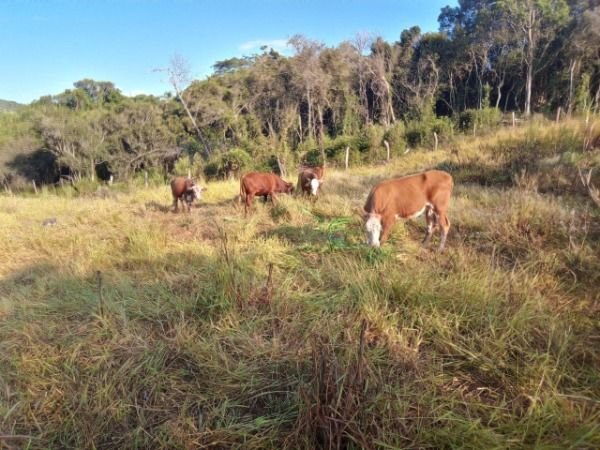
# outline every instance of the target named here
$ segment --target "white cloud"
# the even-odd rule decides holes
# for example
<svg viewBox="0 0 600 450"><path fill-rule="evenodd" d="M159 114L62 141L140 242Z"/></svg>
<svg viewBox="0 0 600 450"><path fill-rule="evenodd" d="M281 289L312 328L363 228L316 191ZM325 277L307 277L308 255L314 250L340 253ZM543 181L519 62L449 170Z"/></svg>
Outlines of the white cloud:
<svg viewBox="0 0 600 450"><path fill-rule="evenodd" d="M272 48L277 51L282 52L287 50L290 48L287 44L287 39L274 39L270 40L258 39L257 40L253 40L242 43L239 47L241 51L258 50L261 46L266 46Z"/></svg>

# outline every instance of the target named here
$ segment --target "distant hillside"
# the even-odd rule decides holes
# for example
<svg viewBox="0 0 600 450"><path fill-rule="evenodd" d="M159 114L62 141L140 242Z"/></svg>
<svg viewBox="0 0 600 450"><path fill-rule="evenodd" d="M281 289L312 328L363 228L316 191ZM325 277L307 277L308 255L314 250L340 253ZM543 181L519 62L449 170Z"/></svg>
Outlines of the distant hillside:
<svg viewBox="0 0 600 450"><path fill-rule="evenodd" d="M22 105L16 102L12 101L4 100L0 99L0 112L8 111L12 111L17 109L21 107Z"/></svg>

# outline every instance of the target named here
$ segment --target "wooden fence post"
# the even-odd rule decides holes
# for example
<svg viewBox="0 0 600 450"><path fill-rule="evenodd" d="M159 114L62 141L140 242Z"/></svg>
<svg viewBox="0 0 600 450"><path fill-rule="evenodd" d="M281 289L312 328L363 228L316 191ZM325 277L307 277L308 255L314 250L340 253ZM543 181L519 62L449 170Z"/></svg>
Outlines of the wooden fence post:
<svg viewBox="0 0 600 450"><path fill-rule="evenodd" d="M144 184L147 189L148 187L148 173L145 169L144 174Z"/></svg>
<svg viewBox="0 0 600 450"><path fill-rule="evenodd" d="M346 171L348 169L349 159L349 152L350 148L351 147L347 146L345 152L345 167Z"/></svg>
<svg viewBox="0 0 600 450"><path fill-rule="evenodd" d="M515 112L513 110L512 113L512 128L515 128L516 120L515 116Z"/></svg>
<svg viewBox="0 0 600 450"><path fill-rule="evenodd" d="M438 149L438 139L437 132L432 133L434 134L434 151L437 151Z"/></svg>
<svg viewBox="0 0 600 450"><path fill-rule="evenodd" d="M109 185L112 185L113 184L113 180L114 180L112 173L109 178Z"/></svg>
<svg viewBox="0 0 600 450"><path fill-rule="evenodd" d="M104 317L104 299L102 289L102 274L100 270L96 271L96 276L98 293L99 307L99 312L101 317Z"/></svg>
<svg viewBox="0 0 600 450"><path fill-rule="evenodd" d="M389 142L387 140L383 140L383 142L386 148L387 154L387 159L386 159L389 163L390 159L390 149Z"/></svg>
<svg viewBox="0 0 600 450"><path fill-rule="evenodd" d="M561 110L563 109L559 106L557 110L556 117L556 124L558 124L560 120L561 114Z"/></svg>
<svg viewBox="0 0 600 450"><path fill-rule="evenodd" d="M286 170L284 165L281 161L279 157L280 156L276 156L276 159L279 170L281 177L286 177L287 175Z"/></svg>
<svg viewBox="0 0 600 450"><path fill-rule="evenodd" d="M190 178L191 178L191 169L188 169L188 172L187 177Z"/></svg>
<svg viewBox="0 0 600 450"><path fill-rule="evenodd" d="M36 194L38 194L38 192L35 180L32 180L32 183L35 195Z"/></svg>

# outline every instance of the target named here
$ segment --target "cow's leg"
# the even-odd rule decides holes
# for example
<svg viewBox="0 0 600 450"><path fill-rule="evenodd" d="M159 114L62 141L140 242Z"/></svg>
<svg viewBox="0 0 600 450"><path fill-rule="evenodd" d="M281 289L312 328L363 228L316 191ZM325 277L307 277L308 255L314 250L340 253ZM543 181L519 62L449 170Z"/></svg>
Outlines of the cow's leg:
<svg viewBox="0 0 600 450"><path fill-rule="evenodd" d="M382 232L380 240L380 244L382 247L385 242L386 242L388 238L395 221L392 217L392 220L385 217L381 219L382 225Z"/></svg>
<svg viewBox="0 0 600 450"><path fill-rule="evenodd" d="M247 215L248 211L251 207L251 204L254 196L252 195L254 194L246 193L245 202L245 215Z"/></svg>
<svg viewBox="0 0 600 450"><path fill-rule="evenodd" d="M177 197L174 197L173 204L175 214L177 211L178 213L178 201Z"/></svg>
<svg viewBox="0 0 600 450"><path fill-rule="evenodd" d="M428 245L434 231L437 229L438 217L434 210L432 206L427 206L425 214L427 229L426 235L422 243L423 247L424 246Z"/></svg>
<svg viewBox="0 0 600 450"><path fill-rule="evenodd" d="M441 227L441 238L439 248L440 252L444 250L447 237L450 226L450 222L445 211L441 213L440 212L439 220L440 218L439 222Z"/></svg>

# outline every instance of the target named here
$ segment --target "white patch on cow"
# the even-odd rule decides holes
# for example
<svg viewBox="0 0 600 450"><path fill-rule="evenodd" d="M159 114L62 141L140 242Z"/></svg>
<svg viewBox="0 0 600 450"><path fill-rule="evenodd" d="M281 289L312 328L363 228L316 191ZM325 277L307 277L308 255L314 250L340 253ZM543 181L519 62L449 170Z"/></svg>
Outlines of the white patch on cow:
<svg viewBox="0 0 600 450"><path fill-rule="evenodd" d="M368 245L378 247L380 246L380 238L382 227L381 220L379 216L373 215L369 215L368 219L365 224L365 228L367 235Z"/></svg>
<svg viewBox="0 0 600 450"><path fill-rule="evenodd" d="M414 213L408 216L407 219L413 219L418 217L424 213L427 208L427 205L421 209Z"/></svg>
<svg viewBox="0 0 600 450"><path fill-rule="evenodd" d="M317 191L319 187L320 184L318 179L314 178L310 181L311 194L313 195L317 195Z"/></svg>
<svg viewBox="0 0 600 450"><path fill-rule="evenodd" d="M194 197L199 200L201 195L202 189L200 186L196 185L194 185L192 189L193 191Z"/></svg>

